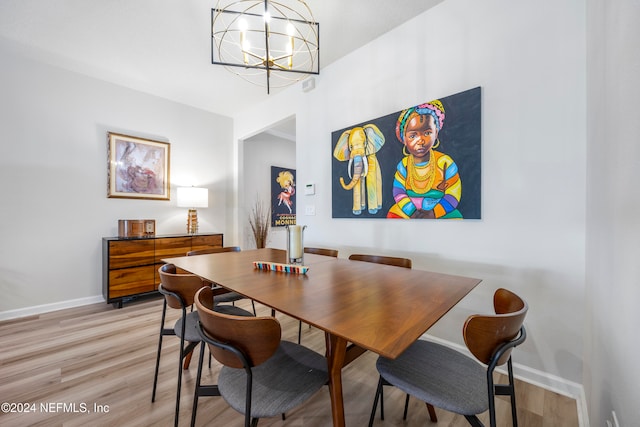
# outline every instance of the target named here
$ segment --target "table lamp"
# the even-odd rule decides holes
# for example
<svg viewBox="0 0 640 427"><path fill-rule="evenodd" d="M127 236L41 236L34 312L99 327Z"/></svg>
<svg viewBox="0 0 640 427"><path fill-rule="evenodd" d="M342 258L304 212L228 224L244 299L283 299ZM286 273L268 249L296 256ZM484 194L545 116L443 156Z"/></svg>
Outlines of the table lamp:
<svg viewBox="0 0 640 427"><path fill-rule="evenodd" d="M187 223L187 234L197 234L198 230L197 208L208 207L208 188L188 187L179 187L177 190L177 206L189 208Z"/></svg>

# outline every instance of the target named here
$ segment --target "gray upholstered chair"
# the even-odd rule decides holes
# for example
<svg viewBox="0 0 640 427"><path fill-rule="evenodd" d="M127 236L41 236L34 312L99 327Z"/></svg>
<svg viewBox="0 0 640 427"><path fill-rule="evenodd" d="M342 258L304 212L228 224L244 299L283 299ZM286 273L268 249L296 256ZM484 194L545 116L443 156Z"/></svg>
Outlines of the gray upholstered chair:
<svg viewBox="0 0 640 427"><path fill-rule="evenodd" d="M227 246L228 247L205 248L207 249L194 250L187 252L187 256L210 254L228 252L240 252L241 248L237 246ZM230 303L234 304L236 300L237 301L247 298L242 295L233 291L230 291L216 295L215 294L214 300L216 304L223 303ZM256 315L255 302L251 300L252 307L254 316ZM213 286L215 285L208 282Z"/></svg>
<svg viewBox="0 0 640 427"><path fill-rule="evenodd" d="M169 335L177 336L180 340L180 350L178 364L178 379L174 425L178 426L182 373L182 369L188 369L189 363L194 350L201 341L196 328L199 319L197 311L192 311L196 292L201 288L209 286L197 276L192 274L180 273L173 264L166 264L159 268L159 272L161 283L158 290L164 297L156 361L152 395L152 402L155 401L163 337ZM167 307L181 310L182 314L172 328L167 328L165 323ZM227 305L216 305L216 310L240 316L252 316L251 313L238 307Z"/></svg>
<svg viewBox="0 0 640 427"><path fill-rule="evenodd" d="M511 354L513 349L526 340L526 334L523 323L528 310L527 304L517 295L505 289L498 289L494 295L494 303L495 315L473 315L468 318L463 328L463 334L466 345L476 360L446 346L425 340L419 340L413 344L395 360L379 357L376 364L380 377L369 424L372 425L379 397L381 402L381 417L384 418L382 400L384 385L393 385L410 395L444 410L463 415L472 426L483 427L477 415L489 410L490 426L496 427L495 404L495 395L510 395L513 425L517 427L517 418ZM508 368L508 384L494 384L493 375L495 368L506 363ZM431 421L438 422L434 411L430 410ZM407 396L404 413L406 419L408 400Z"/></svg>
<svg viewBox="0 0 640 427"><path fill-rule="evenodd" d="M197 373L191 425L195 424L199 396L221 396L235 410L245 415L245 427L256 426L259 419L284 414L309 399L328 381L327 364L325 357L303 346L291 342L281 341L281 325L274 317L243 317L220 314L213 310L210 287L198 290L195 303L200 316L198 331L202 340L207 343L210 351L214 358L224 365L219 373L217 385L201 385L201 377L205 346L201 347Z"/></svg>

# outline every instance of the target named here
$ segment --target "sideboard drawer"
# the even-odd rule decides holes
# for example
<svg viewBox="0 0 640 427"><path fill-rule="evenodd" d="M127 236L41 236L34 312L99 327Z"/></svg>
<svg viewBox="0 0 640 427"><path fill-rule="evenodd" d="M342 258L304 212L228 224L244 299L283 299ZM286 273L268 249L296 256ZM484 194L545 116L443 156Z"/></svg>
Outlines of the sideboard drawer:
<svg viewBox="0 0 640 427"><path fill-rule="evenodd" d="M198 250L205 249L211 247L223 247L223 235L197 235L192 238L192 250Z"/></svg>
<svg viewBox="0 0 640 427"><path fill-rule="evenodd" d="M149 266L134 267L130 268L113 270L109 272L109 298L116 298L158 290L155 281L155 277L156 265L147 265Z"/></svg>
<svg viewBox="0 0 640 427"><path fill-rule="evenodd" d="M145 265L149 265L154 263L154 251L155 245L154 240L148 240L141 239L137 240L131 240L109 241L109 270L114 269Z"/></svg>
<svg viewBox="0 0 640 427"><path fill-rule="evenodd" d="M185 256L191 250L192 244L192 237L179 237L175 238L162 238L156 239L155 263L161 263L163 258L167 258Z"/></svg>

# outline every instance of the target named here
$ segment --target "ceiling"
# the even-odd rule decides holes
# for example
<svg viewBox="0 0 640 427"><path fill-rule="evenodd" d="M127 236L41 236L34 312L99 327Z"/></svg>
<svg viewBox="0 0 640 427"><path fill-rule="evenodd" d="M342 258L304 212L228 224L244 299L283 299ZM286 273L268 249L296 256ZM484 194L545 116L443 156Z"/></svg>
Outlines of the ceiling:
<svg viewBox="0 0 640 427"><path fill-rule="evenodd" d="M267 98L266 89L247 82L220 66L211 64L210 43L210 9L216 6L216 0L81 0L1 0L0 5L0 44L27 56L60 67L226 116L233 116L247 106L262 102ZM444 0L306 0L320 26L320 64L322 69L338 59ZM272 94L277 93L279 89L272 89Z"/></svg>

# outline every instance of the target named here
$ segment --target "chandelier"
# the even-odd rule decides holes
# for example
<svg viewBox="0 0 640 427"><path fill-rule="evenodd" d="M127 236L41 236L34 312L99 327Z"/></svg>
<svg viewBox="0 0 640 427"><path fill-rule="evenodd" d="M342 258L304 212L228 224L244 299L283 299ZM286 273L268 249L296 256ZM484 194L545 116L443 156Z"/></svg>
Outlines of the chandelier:
<svg viewBox="0 0 640 427"><path fill-rule="evenodd" d="M216 8L212 9L212 64L222 65L235 74L254 84L266 87L269 94L270 89L287 86L305 78L310 74L319 74L319 24L315 22L308 6L303 0L218 0Z"/></svg>

